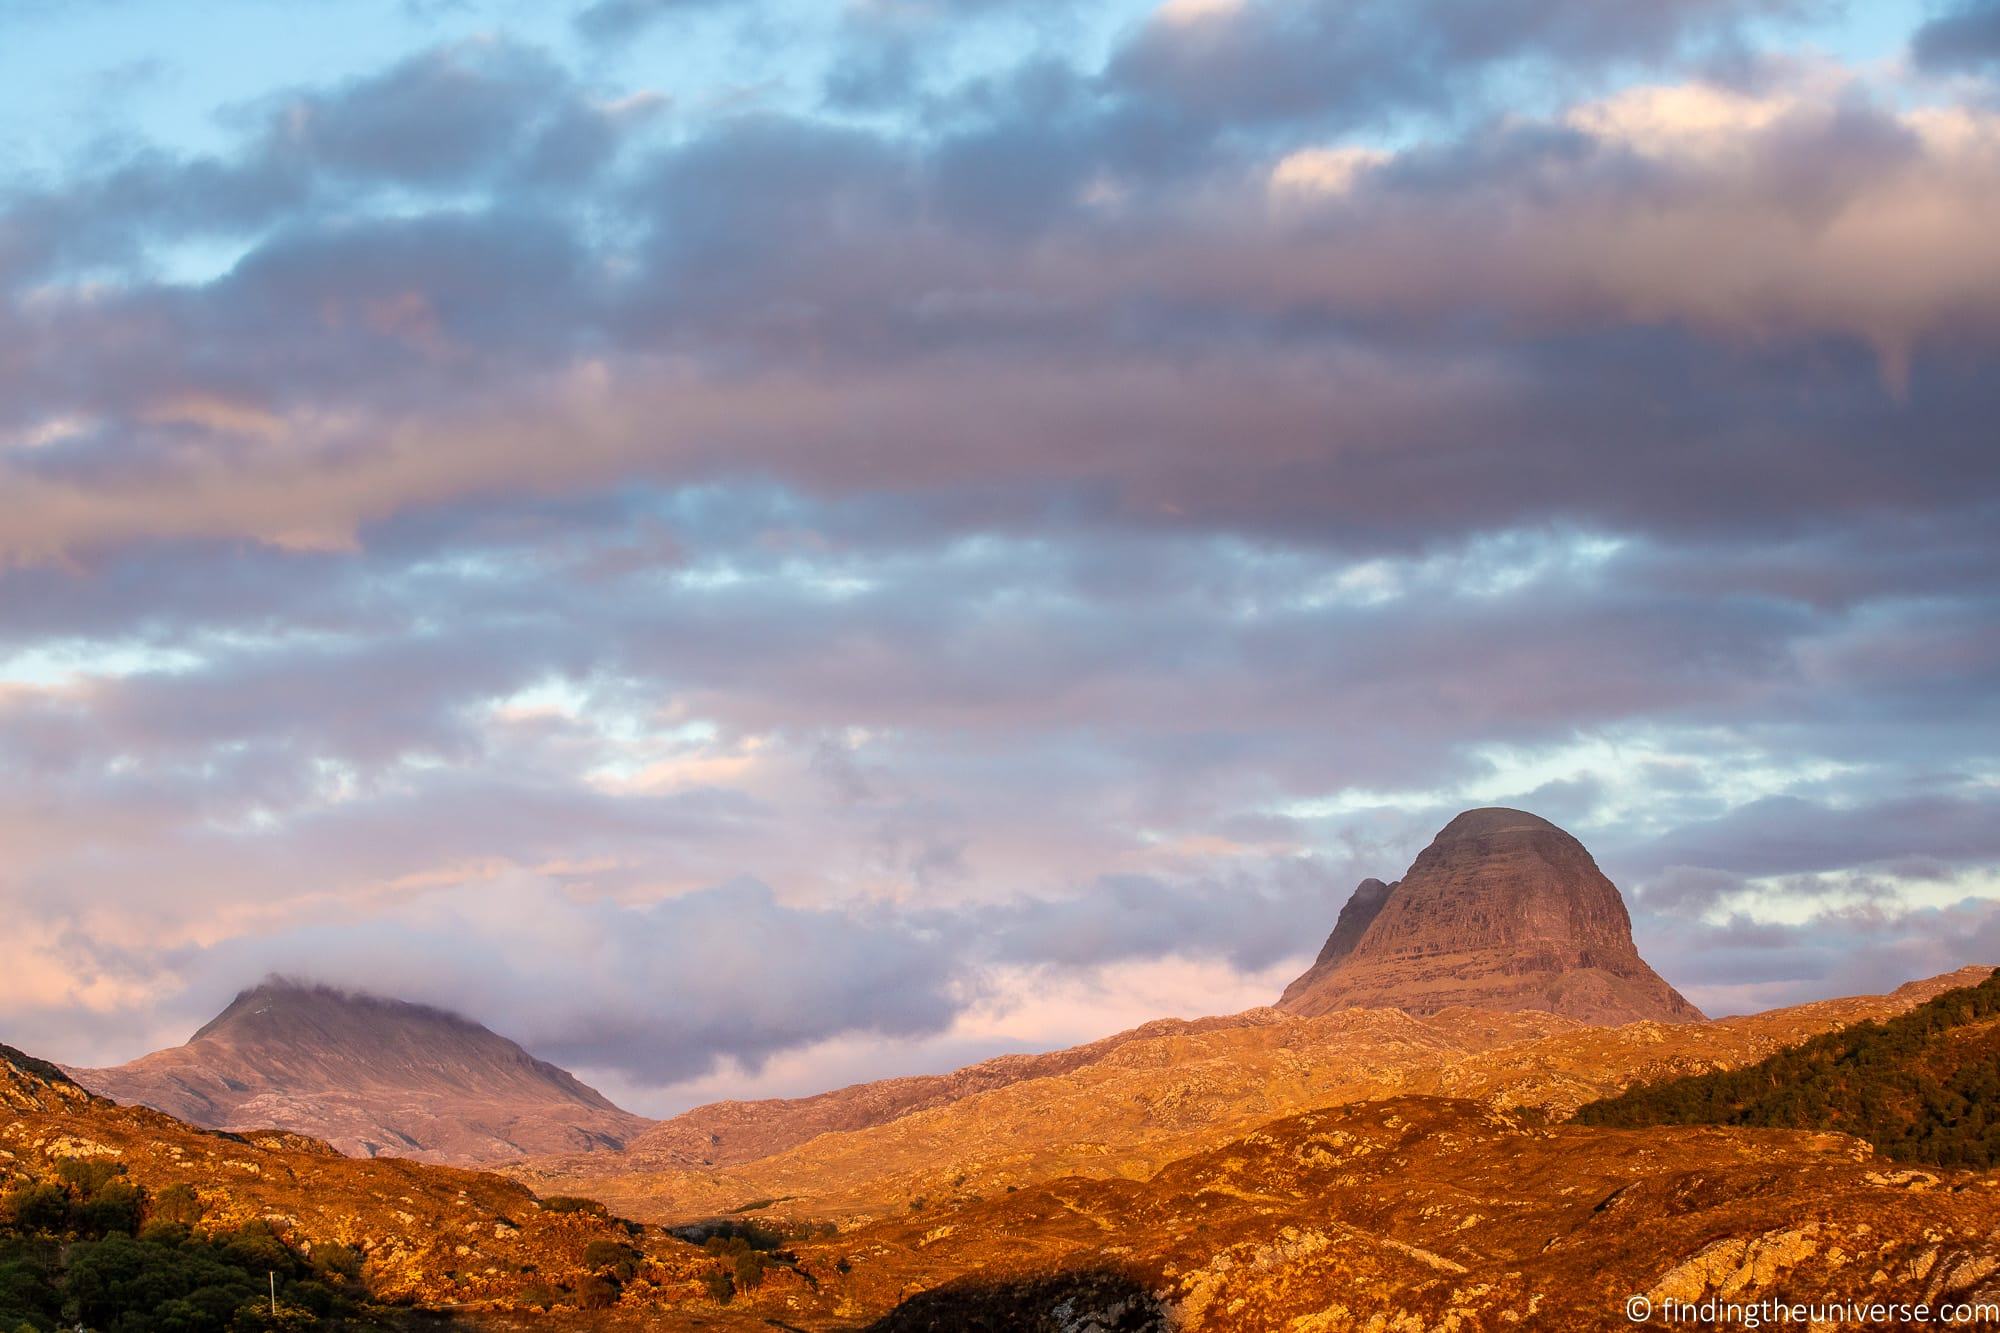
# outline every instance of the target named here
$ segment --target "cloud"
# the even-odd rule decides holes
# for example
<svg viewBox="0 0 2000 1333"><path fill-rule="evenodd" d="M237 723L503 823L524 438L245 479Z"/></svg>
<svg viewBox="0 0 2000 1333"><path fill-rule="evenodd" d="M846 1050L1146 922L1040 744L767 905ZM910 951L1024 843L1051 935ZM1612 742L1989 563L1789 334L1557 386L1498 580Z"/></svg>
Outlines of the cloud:
<svg viewBox="0 0 2000 1333"><path fill-rule="evenodd" d="M1903 912L1883 903L1821 911L1798 925L1774 926L1738 916L1697 938L1675 941L1649 956L1700 1006L1714 1016L1756 1011L1838 995L1885 993L1910 980L1935 976L1967 966L1993 966L2000 957L2000 910L1990 901L1971 900L1942 907Z"/></svg>
<svg viewBox="0 0 2000 1333"><path fill-rule="evenodd" d="M2000 60L2000 5L1988 0L1965 0L1928 21L1914 34L1911 53L1919 67L1939 71L1975 70Z"/></svg>
<svg viewBox="0 0 2000 1333"><path fill-rule="evenodd" d="M577 12L574 23L580 33L594 42L611 42L630 38L655 23L675 16L722 8L733 0L593 0Z"/></svg>
<svg viewBox="0 0 2000 1333"><path fill-rule="evenodd" d="M1632 8L1605 7L1582 0L1511 0L1472 12L1447 3L1286 3L1282 0L1178 1L1161 6L1110 64L1108 74L1116 86L1196 116L1230 123L1307 119L1348 125L1373 123L1400 113L1447 111L1479 89L1482 75L1511 66L1536 65L1586 72L1623 62L1654 62L1682 53L1690 46L1727 39L1748 18L1788 15L1798 8L1787 3L1743 4L1728 0L1681 0Z"/></svg>
<svg viewBox="0 0 2000 1333"><path fill-rule="evenodd" d="M239 101L205 136L116 143L0 196L0 892L23 944L0 1020L60 1056L129 1057L273 966L446 1003L635 1089L797 1073L820 1050L937 1050L1058 1029L1029 992L1195 975L1232 1004L1315 946L1356 879L1394 876L1459 807L1526 804L1572 827L1641 907L1642 946L1723 1009L1938 964L1992 896L1995 721L2000 279L1991 261L2000 131L1978 85L1792 57L1768 44L1791 8L1683 2L1630 12L1545 0L1490 7L1175 4L1116 31L1058 3L848 9L745 103L728 88L771 77L754 11L671 87L620 86L615 52L459 39ZM667 7L598 4L578 21L627 39ZM746 996L745 968L798 957L796 973Z"/></svg>
<svg viewBox="0 0 2000 1333"><path fill-rule="evenodd" d="M1649 855L1660 863L1754 876L1815 872L1877 864L1918 856L1965 864L1989 864L2000 859L2000 803L1989 797L1971 798L1941 794L1846 805L1789 796L1772 796L1735 806L1723 817L1684 825L1653 845Z"/></svg>

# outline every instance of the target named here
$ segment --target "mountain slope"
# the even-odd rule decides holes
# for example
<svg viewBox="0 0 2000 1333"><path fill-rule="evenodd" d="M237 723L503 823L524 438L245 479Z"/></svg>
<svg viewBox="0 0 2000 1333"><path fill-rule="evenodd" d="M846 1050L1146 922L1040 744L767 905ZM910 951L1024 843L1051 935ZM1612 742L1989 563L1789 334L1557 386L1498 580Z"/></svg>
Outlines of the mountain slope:
<svg viewBox="0 0 2000 1333"><path fill-rule="evenodd" d="M1056 1076L1102 1060L1124 1045L1171 1035L1189 1035L1270 1024L1281 1020L1273 1010L1253 1010L1242 1014L1194 1020L1163 1019L1080 1046L1046 1053L1001 1056L944 1074L901 1077L867 1082L801 1098L709 1103L653 1126L631 1142L622 1160L627 1166L672 1169L728 1166L769 1157L827 1133L859 1131L1025 1081Z"/></svg>
<svg viewBox="0 0 2000 1333"><path fill-rule="evenodd" d="M402 1161L350 1159L317 1140L285 1132L228 1133L198 1129L148 1107L118 1105L85 1092L53 1066L0 1046L0 1247L57 1248L78 1268L78 1233L131 1231L135 1222L172 1222L220 1244L251 1245L262 1254L254 1273L261 1293L267 1266L284 1280L335 1264L366 1298L396 1303L508 1309L537 1298L580 1300L595 1271L591 1244L629 1250L645 1271L638 1289L695 1299L715 1260L658 1231L638 1234L594 1207L547 1206L516 1182L488 1173ZM105 1256L123 1280L148 1254L120 1235ZM119 1208L94 1219L77 1206L107 1200L106 1182L114 1182ZM171 1250L184 1244L170 1232L166 1239L140 1242ZM172 1325L195 1328L229 1327L226 1309L217 1322ZM117 1327L166 1327L143 1317Z"/></svg>
<svg viewBox="0 0 2000 1333"><path fill-rule="evenodd" d="M274 980L245 992L183 1045L112 1068L71 1070L76 1082L114 1100L151 1106L194 1124L214 1128L279 1126L322 1138L352 1156L400 1156L432 1161L476 1164L546 1153L590 1151L621 1147L652 1123L619 1108L560 1068L534 1058L518 1045L465 1018L429 1007Z"/></svg>
<svg viewBox="0 0 2000 1333"><path fill-rule="evenodd" d="M2000 1165L2000 972L1976 986L1952 990L1885 1022L1868 1021L1829 1033L1743 1068L1645 1084L1579 1108L1576 1119L1583 1124L1620 1127L1708 1124L1836 1130L1863 1138L1892 1159L1979 1170Z"/></svg>
<svg viewBox="0 0 2000 1333"><path fill-rule="evenodd" d="M1698 1022L1703 1016L1643 961L1633 943L1629 915L1619 893L1576 839L1550 822L1523 811L1487 807L1454 817L1396 885L1371 893L1367 881L1343 915L1316 966L1286 989L1278 1007L1308 1017L1350 1007L1395 1008L1425 1015L1456 1006L1500 1010L1541 1010L1595 1024L1614 1025L1645 1019L1667 1022ZM1350 927L1365 919L1357 936Z"/></svg>

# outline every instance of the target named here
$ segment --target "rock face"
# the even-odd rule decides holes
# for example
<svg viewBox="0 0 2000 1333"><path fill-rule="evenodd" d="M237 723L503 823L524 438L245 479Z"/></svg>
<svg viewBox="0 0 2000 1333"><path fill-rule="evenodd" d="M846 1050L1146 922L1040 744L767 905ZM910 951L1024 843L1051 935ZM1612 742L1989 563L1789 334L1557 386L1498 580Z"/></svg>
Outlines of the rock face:
<svg viewBox="0 0 2000 1333"><path fill-rule="evenodd" d="M1333 930L1311 968L1289 986L1280 1002L1281 1007L1295 996L1308 991L1352 953L1397 886L1369 877L1360 883L1340 912Z"/></svg>
<svg viewBox="0 0 2000 1333"><path fill-rule="evenodd" d="M1675 1023L1702 1021L1703 1015L1638 956L1622 896L1575 838L1543 818L1518 810L1487 808L1464 812L1447 825L1395 886L1366 880L1346 906L1316 964L1286 989L1278 1008L1312 1016L1350 1007L1396 1008L1429 1015L1456 1006L1493 1010L1542 1010L1594 1024L1615 1025L1646 1019Z"/></svg>
<svg viewBox="0 0 2000 1333"><path fill-rule="evenodd" d="M622 1110L562 1069L534 1058L518 1045L465 1018L430 1007L274 980L243 993L183 1046L154 1053L116 1068L70 1070L78 1084L117 1101L150 1106L193 1124L218 1129L284 1128L324 1139L352 1157L396 1156L465 1164L490 1163L526 1156L619 1148L653 1123Z"/></svg>

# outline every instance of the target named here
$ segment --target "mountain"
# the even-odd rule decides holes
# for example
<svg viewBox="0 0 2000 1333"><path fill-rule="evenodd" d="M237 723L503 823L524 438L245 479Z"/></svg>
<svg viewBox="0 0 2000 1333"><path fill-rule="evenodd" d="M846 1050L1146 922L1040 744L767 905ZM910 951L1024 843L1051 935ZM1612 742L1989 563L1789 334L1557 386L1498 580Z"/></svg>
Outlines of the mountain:
<svg viewBox="0 0 2000 1333"><path fill-rule="evenodd" d="M653 1123L623 1110L566 1072L468 1019L431 1007L273 979L241 995L185 1044L113 1068L69 1070L80 1085L116 1101L150 1106L208 1128L282 1127L326 1140L351 1157L395 1156L468 1165L529 1156L620 1148Z"/></svg>
<svg viewBox="0 0 2000 1333"><path fill-rule="evenodd" d="M1454 817L1394 886L1365 880L1345 908L1315 965L1287 988L1277 1007L1310 1017L1349 1007L1390 1008L1429 1015L1454 1007L1509 1011L1540 1010L1594 1024L1615 1025L1646 1019L1672 1023L1699 1022L1704 1016L1638 956L1625 903L1579 841L1547 820L1519 810L1483 807Z"/></svg>
<svg viewBox="0 0 2000 1333"><path fill-rule="evenodd" d="M1985 1170L2000 1164L2000 971L1973 986L1951 990L1883 1023L1866 1022L1815 1038L1747 1067L1646 1084L1579 1108L1579 1123L1620 1127L1709 1124L1835 1130L1865 1139L1893 1160Z"/></svg>
<svg viewBox="0 0 2000 1333"><path fill-rule="evenodd" d="M50 1064L0 1045L0 1328L59 1328L223 1330L326 1328L303 1311L364 1315L336 1326L387 1330L413 1326L387 1307L415 1305L463 1310L612 1302L628 1291L698 1293L724 1266L693 1244L619 1221L588 1201L536 1197L520 1184L490 1173L392 1159L355 1160L310 1137L276 1130L233 1133L199 1129L148 1107L120 1105L88 1092ZM269 1323L257 1316L271 1294L298 1311ZM463 1327L425 1318L423 1328Z"/></svg>

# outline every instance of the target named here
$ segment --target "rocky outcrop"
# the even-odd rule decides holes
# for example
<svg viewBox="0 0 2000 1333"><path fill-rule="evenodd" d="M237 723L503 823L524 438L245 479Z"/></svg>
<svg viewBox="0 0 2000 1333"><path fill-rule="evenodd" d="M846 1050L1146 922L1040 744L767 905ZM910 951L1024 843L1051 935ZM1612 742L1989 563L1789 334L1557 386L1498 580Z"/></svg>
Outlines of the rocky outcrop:
<svg viewBox="0 0 2000 1333"><path fill-rule="evenodd" d="M89 1105L94 1098L67 1076L58 1066L27 1055L9 1046L0 1045L0 1109L15 1112L46 1112L72 1109Z"/></svg>
<svg viewBox="0 0 2000 1333"><path fill-rule="evenodd" d="M1292 983L1285 992L1279 1006L1308 991L1352 953L1396 887L1373 877L1361 881L1340 912L1333 930L1311 968Z"/></svg>
<svg viewBox="0 0 2000 1333"><path fill-rule="evenodd" d="M274 980L244 993L186 1043L115 1068L71 1070L78 1083L113 1100L149 1106L196 1125L222 1129L283 1128L326 1140L353 1157L398 1156L438 1162L482 1164L541 1154L587 1152L621 1147L654 1123L623 1110L566 1072L466 1018L427 1006Z"/></svg>
<svg viewBox="0 0 2000 1333"><path fill-rule="evenodd" d="M1595 1024L1615 1025L1646 1019L1672 1023L1700 1021L1703 1016L1638 956L1623 898L1576 839L1547 820L1519 810L1489 808L1467 811L1450 822L1393 887L1367 880L1350 901L1314 967L1287 988L1278 1007L1309 1016L1350 1007L1393 1008L1426 1015L1456 1006L1495 1010L1541 1010Z"/></svg>

